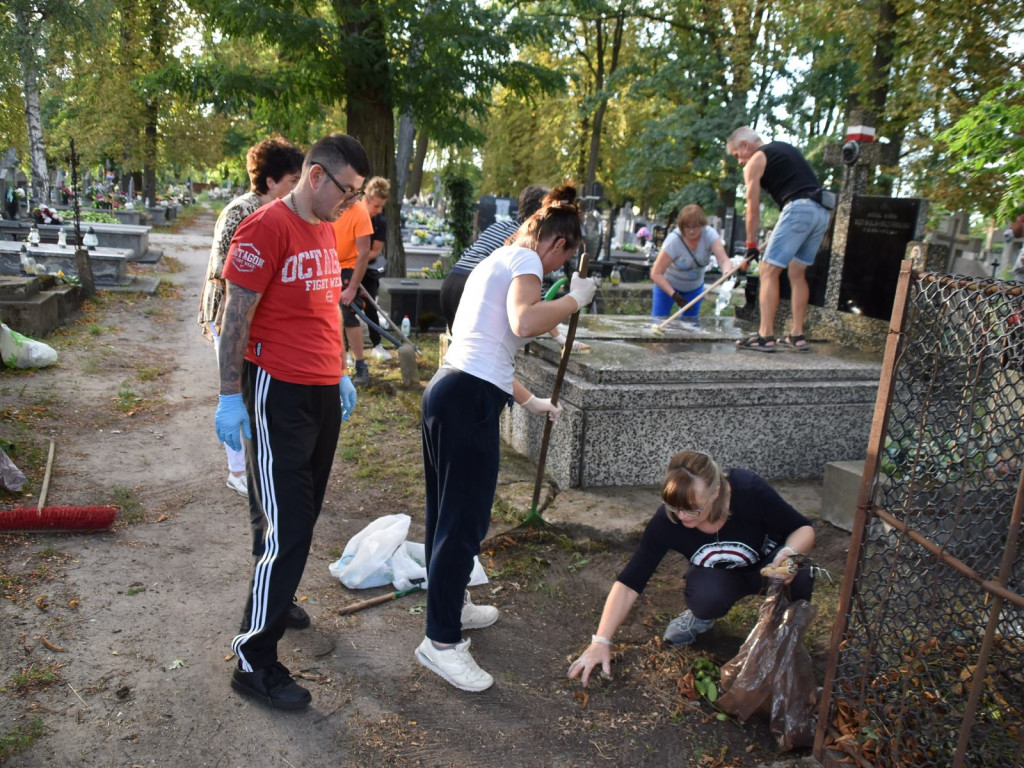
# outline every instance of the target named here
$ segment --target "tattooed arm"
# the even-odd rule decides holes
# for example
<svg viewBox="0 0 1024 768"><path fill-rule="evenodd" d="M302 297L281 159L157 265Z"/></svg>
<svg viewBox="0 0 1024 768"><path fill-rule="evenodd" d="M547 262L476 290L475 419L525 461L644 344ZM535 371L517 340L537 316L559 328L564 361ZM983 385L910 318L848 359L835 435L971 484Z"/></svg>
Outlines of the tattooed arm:
<svg viewBox="0 0 1024 768"><path fill-rule="evenodd" d="M223 324L219 344L220 394L225 395L236 394L241 391L241 371L246 351L251 323L262 294L256 292L226 281L226 295L224 306Z"/></svg>

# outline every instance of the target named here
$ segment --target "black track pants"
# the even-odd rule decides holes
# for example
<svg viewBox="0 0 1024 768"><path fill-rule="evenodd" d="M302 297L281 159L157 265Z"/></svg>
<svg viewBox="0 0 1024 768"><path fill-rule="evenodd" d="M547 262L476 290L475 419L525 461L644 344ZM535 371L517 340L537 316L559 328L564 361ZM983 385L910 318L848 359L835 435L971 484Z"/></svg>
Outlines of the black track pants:
<svg viewBox="0 0 1024 768"><path fill-rule="evenodd" d="M303 573L315 526L324 498L340 430L340 399L337 385L315 386L294 384L273 379L262 368L245 361L242 386L253 434L252 440L246 440L250 510L253 527L253 547L255 567L239 635L232 641L232 650L238 655L241 668L248 672L277 661L277 643L284 634L286 615Z"/></svg>

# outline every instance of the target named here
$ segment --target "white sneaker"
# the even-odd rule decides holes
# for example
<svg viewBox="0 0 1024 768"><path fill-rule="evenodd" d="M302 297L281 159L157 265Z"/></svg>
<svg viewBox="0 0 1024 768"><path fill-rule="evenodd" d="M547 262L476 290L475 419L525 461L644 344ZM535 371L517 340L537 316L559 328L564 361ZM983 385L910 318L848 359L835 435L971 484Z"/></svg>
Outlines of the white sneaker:
<svg viewBox="0 0 1024 768"><path fill-rule="evenodd" d="M452 685L464 691L478 692L488 689L493 683L493 677L478 666L468 650L471 641L467 639L448 649L436 649L429 638L425 637L415 652L416 657L421 664L439 675Z"/></svg>
<svg viewBox="0 0 1024 768"><path fill-rule="evenodd" d="M381 361L387 361L392 359L392 354L388 351L380 344L374 346L371 353L374 359Z"/></svg>
<svg viewBox="0 0 1024 768"><path fill-rule="evenodd" d="M499 617L499 610L493 606L488 606L476 605L472 603L468 589L464 595L464 603L461 615L461 619L462 629L476 629L488 627L494 624Z"/></svg>
<svg viewBox="0 0 1024 768"><path fill-rule="evenodd" d="M229 473L226 483L227 487L246 497L248 496L247 482L247 478L246 474L238 475L237 476Z"/></svg>

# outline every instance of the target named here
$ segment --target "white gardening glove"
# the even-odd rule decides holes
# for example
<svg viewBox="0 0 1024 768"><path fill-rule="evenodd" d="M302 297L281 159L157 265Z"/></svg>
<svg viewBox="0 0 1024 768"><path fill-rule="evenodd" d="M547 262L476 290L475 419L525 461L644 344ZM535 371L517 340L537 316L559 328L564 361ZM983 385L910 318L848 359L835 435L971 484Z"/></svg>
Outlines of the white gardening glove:
<svg viewBox="0 0 1024 768"><path fill-rule="evenodd" d="M588 350L590 348L588 344L574 339L571 351L576 352L580 352ZM564 348L566 341L566 336L559 335L554 337L560 346Z"/></svg>
<svg viewBox="0 0 1024 768"><path fill-rule="evenodd" d="M562 411L562 406L552 403L549 398L541 398L531 395L529 399L521 404L525 409L531 413L537 415L546 415L550 421L555 422L558 418Z"/></svg>
<svg viewBox="0 0 1024 768"><path fill-rule="evenodd" d="M593 278L585 278L580 276L578 272L574 272L571 278L569 296L575 299L580 309L588 305L592 302L596 289L596 284Z"/></svg>

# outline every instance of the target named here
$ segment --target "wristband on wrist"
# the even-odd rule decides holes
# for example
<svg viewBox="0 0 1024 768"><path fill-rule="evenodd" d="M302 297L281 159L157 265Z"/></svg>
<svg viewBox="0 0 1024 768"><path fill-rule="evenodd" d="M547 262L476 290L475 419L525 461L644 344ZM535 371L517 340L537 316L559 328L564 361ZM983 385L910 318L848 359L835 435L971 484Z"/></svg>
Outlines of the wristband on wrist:
<svg viewBox="0 0 1024 768"><path fill-rule="evenodd" d="M611 640L600 635L594 634L592 637L592 644L596 643L611 646L612 644Z"/></svg>
<svg viewBox="0 0 1024 768"><path fill-rule="evenodd" d="M747 241L746 243L746 247L749 248L755 248L759 247L757 242L753 242Z"/></svg>
<svg viewBox="0 0 1024 768"><path fill-rule="evenodd" d="M788 550L794 556L800 556L800 553L793 548L787 545L786 545L781 548L780 552L784 550Z"/></svg>

